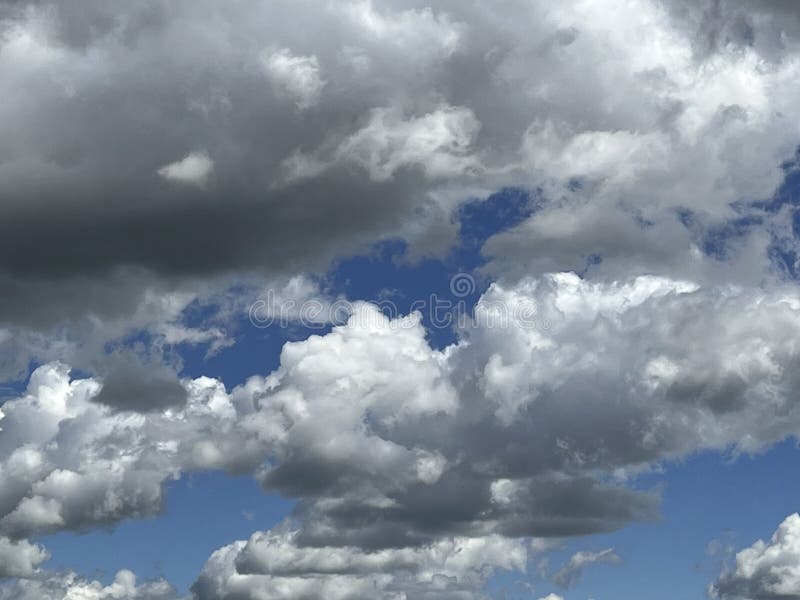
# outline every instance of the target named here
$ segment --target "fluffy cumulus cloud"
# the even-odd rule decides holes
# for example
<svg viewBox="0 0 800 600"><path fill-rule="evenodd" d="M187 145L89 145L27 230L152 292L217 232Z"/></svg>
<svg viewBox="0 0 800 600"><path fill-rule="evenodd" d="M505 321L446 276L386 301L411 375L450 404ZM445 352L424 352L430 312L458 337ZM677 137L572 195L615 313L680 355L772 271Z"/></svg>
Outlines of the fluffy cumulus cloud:
<svg viewBox="0 0 800 600"><path fill-rule="evenodd" d="M73 573L68 573L61 575L52 575L29 579L22 579L9 584L0 584L0 599L5 600L190 600L185 596L181 596L166 582L162 580L137 585L135 574L124 570L117 573L112 583L106 586L97 581L84 579Z"/></svg>
<svg viewBox="0 0 800 600"><path fill-rule="evenodd" d="M248 542L238 542L215 552L207 563L193 589L200 600L226 598L269 600L329 598L333 600L363 598L386 600L421 598L436 600L482 598L480 587L497 568L525 570L527 551L523 543L494 536L474 539L449 538L421 548L388 549L370 552L351 547L298 547L295 531L256 533Z"/></svg>
<svg viewBox="0 0 800 600"><path fill-rule="evenodd" d="M736 554L734 566L724 572L710 590L711 597L723 600L789 600L800 598L800 516L796 513L785 518L768 542L760 540Z"/></svg>
<svg viewBox="0 0 800 600"><path fill-rule="evenodd" d="M32 544L26 541L13 541L4 537L0 537L0 578L9 577L30 577L36 572L39 565L49 558L47 551L41 546Z"/></svg>
<svg viewBox="0 0 800 600"><path fill-rule="evenodd" d="M203 378L185 383L185 404L145 414L112 409L99 401L103 387L98 381L87 379L70 381L67 367L55 364L38 368L32 376L26 394L3 404L0 422L0 474L4 483L0 497L0 531L5 535L18 538L67 529L78 530L157 512L163 503L161 484L188 468L225 468L233 471L251 468L260 461L263 451L257 436L246 438L240 430L244 425L249 408L236 405L219 382Z"/></svg>
<svg viewBox="0 0 800 600"><path fill-rule="evenodd" d="M173 600L178 594L163 580L140 584L125 570L110 585L44 569L48 551L32 541L42 534L106 526L161 510L165 483L191 470L214 469L254 476L264 489L298 501L292 515L274 529L225 546L211 556L193 588L200 600L298 598L472 599L496 569L524 570L533 537L561 537L603 532L659 516L659 493L638 484L636 474L702 449L752 452L799 433L800 293L785 279L798 270L793 208L776 189L797 170L800 111L800 12L788 1L505 2L502 12L478 0L395 0L155 1L125 3L30 1L0 2L0 381L30 374L27 389L1 404L0 421L0 578L0 598ZM484 274L493 281L451 346L434 348L417 313L390 320L368 303L356 303L349 318L322 334L284 345L278 367L237 385L209 377L182 377L178 346L203 347L211 357L237 341L228 325L250 305L255 325L276 318L273 306L251 304L260 289L279 288L278 296L331 306L338 295L316 279L338 260L390 239L406 242L410 259L444 255L459 237L459 208L509 185L530 191L526 217L483 244ZM712 589L721 598L800 598L795 570L798 518L790 516L771 540L742 551ZM567 587L588 564L617 561L613 551L577 554L552 577Z"/></svg>
<svg viewBox="0 0 800 600"><path fill-rule="evenodd" d="M658 462L704 448L754 450L799 431L800 409L794 401L800 299L794 291L707 290L689 282L642 276L624 284L591 283L570 273L523 281L513 288L490 287L461 341L440 351L430 348L418 316L390 320L369 304L357 305L348 323L326 334L284 346L279 370L227 392L220 382L206 378L183 381L185 404L132 413L98 401L104 384L88 378L71 381L65 368L55 365L39 368L31 379L26 394L3 405L0 469L6 482L0 501L0 533L15 539L65 529L82 529L159 511L164 481L188 470L206 468L253 473L265 488L300 500L293 519L285 528L225 548L213 557L196 587L209 598L264 594L357 597L364 585L379 585L385 596L423 584L443 593L484 581L449 571L442 540L459 548L493 548L502 559L465 567L469 573L524 566L524 548L512 538L575 535L608 530L657 515L657 495L625 485L628 477ZM610 556L577 555L558 577L569 583L584 565ZM490 551L474 551L484 561Z"/></svg>

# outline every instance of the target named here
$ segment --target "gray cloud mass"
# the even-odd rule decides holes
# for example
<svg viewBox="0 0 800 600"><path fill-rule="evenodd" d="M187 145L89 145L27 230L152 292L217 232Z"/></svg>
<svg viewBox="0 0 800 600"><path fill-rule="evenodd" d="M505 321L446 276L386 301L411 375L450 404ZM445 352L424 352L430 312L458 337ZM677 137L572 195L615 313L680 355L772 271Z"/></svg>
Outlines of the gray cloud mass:
<svg viewBox="0 0 800 600"><path fill-rule="evenodd" d="M792 191L768 203L797 168L800 114L800 13L795 2L652 0L485 3L474 0L341 0L74 2L1 0L0 25L0 381L29 380L0 406L0 600L122 600L477 600L498 570L525 571L545 539L583 536L660 518L660 491L641 486L637 476L704 450L752 453L799 434L800 297L792 280L798 254ZM408 261L445 256L459 239L459 207L510 186L534 193L536 210L508 230L494 232L481 249L488 286L477 311L534 308L536 322L462 326L449 347L432 347L417 313L391 320L357 301L349 321L319 335L284 345L278 366L240 383L183 375L177 345L218 353L238 341L230 325L266 287L289 299L333 301L316 279L343 258L366 253L379 241L402 240ZM187 597L163 580L140 583L125 569L110 583L50 569L38 536L107 527L162 511L167 482L201 469L253 476L265 490L297 501L294 511L275 527L221 547L209 557ZM708 590L722 600L799 598L795 514L770 539L743 550ZM612 549L577 553L550 578L568 588L587 565L622 560Z"/></svg>

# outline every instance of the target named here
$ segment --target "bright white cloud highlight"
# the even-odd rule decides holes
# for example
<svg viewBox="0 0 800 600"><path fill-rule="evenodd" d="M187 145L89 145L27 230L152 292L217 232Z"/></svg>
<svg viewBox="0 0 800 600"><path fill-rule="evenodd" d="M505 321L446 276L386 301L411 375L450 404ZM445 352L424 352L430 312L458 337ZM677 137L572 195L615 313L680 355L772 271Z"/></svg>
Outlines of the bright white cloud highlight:
<svg viewBox="0 0 800 600"><path fill-rule="evenodd" d="M288 48L266 53L262 56L263 64L269 78L287 94L294 99L298 109L305 110L316 104L325 85L325 81L321 78L319 62L316 56L296 56Z"/></svg>
<svg viewBox="0 0 800 600"><path fill-rule="evenodd" d="M184 184L189 184L199 186L205 186L213 170L214 164L206 152L192 152L180 160L169 164L159 169L158 174L165 179L174 182Z"/></svg>
<svg viewBox="0 0 800 600"><path fill-rule="evenodd" d="M757 600L788 599L800 597L800 516L796 513L787 517L768 541L759 540L749 547L736 553L734 566L722 574L718 581L710 589L711 596L723 600Z"/></svg>

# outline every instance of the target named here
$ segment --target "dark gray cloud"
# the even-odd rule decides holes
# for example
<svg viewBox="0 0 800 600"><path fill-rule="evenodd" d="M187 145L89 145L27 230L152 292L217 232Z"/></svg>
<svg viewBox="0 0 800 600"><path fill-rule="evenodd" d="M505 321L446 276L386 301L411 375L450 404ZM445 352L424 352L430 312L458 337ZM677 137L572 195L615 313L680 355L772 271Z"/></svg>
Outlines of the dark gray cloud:
<svg viewBox="0 0 800 600"><path fill-rule="evenodd" d="M186 389L179 381L176 373L159 364L141 364L135 357L122 355L116 359L117 364L104 378L101 390L93 399L97 402L111 407L117 410L131 410L142 412L171 408L180 408L186 403L188 395Z"/></svg>
<svg viewBox="0 0 800 600"><path fill-rule="evenodd" d="M0 139L0 189L3 199L0 227L0 321L63 319L82 312L129 312L138 287L133 279L124 286L128 301L104 287L118 288L120 273L133 272L172 282L247 270L270 274L325 269L333 258L364 250L372 242L396 235L411 241L414 255L443 249L453 238L452 208L462 200L510 184L540 187L548 209L525 225L527 245L503 248L502 257L539 270L524 258L541 257L547 269L579 268L590 253L623 260L628 270L681 270L693 242L671 219L676 207L690 206L708 214L710 224L726 217L727 204L743 196L768 195L780 179L776 166L790 155L793 143L785 125L798 104L785 83L793 66L779 61L758 70L747 56L728 53L722 43L712 45L720 60L683 54L713 23L739 19L743 6L707 3L695 9L642 1L639 19L624 19L613 10L513 2L498 16L478 2L445 2L432 9L417 1L348 2L321 6L309 2L237 3L224 9L209 1L149 2L114 7L92 0L67 4L51 2L4 3ZM776 36L791 22L779 17L786 8L778 4L757 8L753 37ZM628 43L642 33L643 22L657 22L671 41L669 48ZM203 172L171 177L169 167L195 154L209 160ZM703 81L686 85L684 76L709 59ZM733 73L752 82L747 89L726 89ZM775 53L791 57L794 41L789 37ZM754 278L753 268L741 267L726 276ZM742 119L719 117L733 105ZM641 222L654 222L653 237L641 230ZM584 56L594 56L604 70L587 63ZM632 206L639 221L624 222ZM581 180L580 189L563 186ZM595 227L598 214L607 225Z"/></svg>

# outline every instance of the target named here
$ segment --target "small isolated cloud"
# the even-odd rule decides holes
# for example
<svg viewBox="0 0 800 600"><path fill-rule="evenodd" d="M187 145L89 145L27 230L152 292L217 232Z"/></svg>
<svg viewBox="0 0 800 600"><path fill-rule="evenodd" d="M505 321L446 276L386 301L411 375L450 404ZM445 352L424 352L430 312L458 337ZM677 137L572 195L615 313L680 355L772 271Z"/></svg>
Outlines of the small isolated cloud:
<svg viewBox="0 0 800 600"><path fill-rule="evenodd" d="M795 600L800 598L800 515L795 513L784 520L768 542L761 540L736 554L734 567L724 572L710 590L711 597L723 600Z"/></svg>
<svg viewBox="0 0 800 600"><path fill-rule="evenodd" d="M166 180L178 183L205 186L213 170L214 164L206 152L192 152L180 160L161 167L157 173Z"/></svg>
<svg viewBox="0 0 800 600"><path fill-rule="evenodd" d="M553 593L551 593L546 596L539 598L539 600L564 600L564 598L563 597Z"/></svg>
<svg viewBox="0 0 800 600"><path fill-rule="evenodd" d="M302 56L294 55L288 48L272 52L266 52L262 57L262 63L271 82L293 98L298 109L305 110L316 104L326 82L321 78L318 60L316 56Z"/></svg>
<svg viewBox="0 0 800 600"><path fill-rule="evenodd" d="M621 560L612 547L598 552L581 551L574 554L552 577L553 582L562 587L570 587L579 580L585 568L590 565L599 563L614 564L618 564Z"/></svg>

